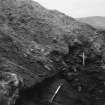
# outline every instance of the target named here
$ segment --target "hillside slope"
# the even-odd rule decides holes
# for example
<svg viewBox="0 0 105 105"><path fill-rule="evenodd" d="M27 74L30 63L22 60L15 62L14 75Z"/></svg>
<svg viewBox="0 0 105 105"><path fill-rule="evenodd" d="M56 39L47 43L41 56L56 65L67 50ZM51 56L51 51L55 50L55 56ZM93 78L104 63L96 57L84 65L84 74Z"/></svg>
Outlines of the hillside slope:
<svg viewBox="0 0 105 105"><path fill-rule="evenodd" d="M104 100L104 92L102 92L105 88L104 84L105 76L104 70L105 54L105 38L104 33L99 32L91 26L87 24L76 21L75 19L64 14L58 11L49 10L45 8L38 3L30 0L0 0L0 73L2 74L6 72L13 73L18 76L21 77L23 86L21 91L19 100L17 100L16 105L48 105L50 100L51 104L55 105L59 105L59 103L63 105L75 105L72 103L78 104L87 105L97 105L94 103L101 100ZM63 85L61 93L57 96L56 103L52 103L54 102L49 99L52 95L55 90L55 88L60 85L58 84ZM7 95L5 99L10 100ZM0 98L4 95L0 93ZM11 99L13 103L15 101ZM83 86L82 88L79 86ZM97 92L101 91L101 93ZM2 83L2 78L1 80Z"/></svg>
<svg viewBox="0 0 105 105"><path fill-rule="evenodd" d="M39 4L35 2L28 0L0 0L0 41L0 50L1 62L6 62L0 67L8 67L6 68L4 69L8 69L12 70L12 67L16 69L13 70L14 73L14 70L19 71L21 75L23 71L29 72L32 78L31 79L37 82L37 78L40 82L40 78L37 73L37 71L40 75L46 75L46 74L43 69L48 69L50 70L45 70L48 74L53 68L55 71L55 68L49 59L48 56L52 51L57 51L61 53L67 54L68 52L68 44L72 44L77 42L81 43L79 37L83 36L85 40L87 40L91 41L91 38L95 36L95 30L91 27L87 25L79 23L76 20L57 11L51 11L46 9ZM41 67L40 64L37 64L37 61L42 63L41 64L46 68ZM35 72L36 64L40 70L40 72L37 68ZM23 73L25 75L22 77L29 76L29 75ZM42 76L41 78L45 78L46 77ZM9 67L6 65L11 65ZM30 82L34 84L36 83L32 82ZM31 61L32 62L34 63L32 65ZM30 65L31 62L31 67Z"/></svg>
<svg viewBox="0 0 105 105"><path fill-rule="evenodd" d="M98 16L94 16L92 17L80 18L76 19L81 22L89 24L98 29L102 29L105 30L105 17Z"/></svg>

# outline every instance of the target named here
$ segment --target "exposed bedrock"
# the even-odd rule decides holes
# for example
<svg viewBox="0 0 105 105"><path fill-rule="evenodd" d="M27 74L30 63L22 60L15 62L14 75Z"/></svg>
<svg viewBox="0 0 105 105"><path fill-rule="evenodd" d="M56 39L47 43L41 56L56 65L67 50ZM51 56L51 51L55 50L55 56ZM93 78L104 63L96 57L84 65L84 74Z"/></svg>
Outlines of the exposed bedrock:
<svg viewBox="0 0 105 105"><path fill-rule="evenodd" d="M22 78L18 77L16 74L9 72L0 72L0 105L14 105L16 100L17 99L19 95L19 91L20 91L23 85L23 81Z"/></svg>

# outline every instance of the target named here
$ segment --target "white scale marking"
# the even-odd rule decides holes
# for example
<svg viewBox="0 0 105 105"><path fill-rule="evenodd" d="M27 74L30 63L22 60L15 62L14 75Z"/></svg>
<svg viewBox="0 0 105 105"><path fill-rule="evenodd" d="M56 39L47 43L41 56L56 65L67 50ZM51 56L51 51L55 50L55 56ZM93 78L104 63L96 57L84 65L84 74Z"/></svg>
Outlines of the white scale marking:
<svg viewBox="0 0 105 105"><path fill-rule="evenodd" d="M52 103L55 97L61 88L61 86L64 84L60 84L53 95L49 101L51 103Z"/></svg>

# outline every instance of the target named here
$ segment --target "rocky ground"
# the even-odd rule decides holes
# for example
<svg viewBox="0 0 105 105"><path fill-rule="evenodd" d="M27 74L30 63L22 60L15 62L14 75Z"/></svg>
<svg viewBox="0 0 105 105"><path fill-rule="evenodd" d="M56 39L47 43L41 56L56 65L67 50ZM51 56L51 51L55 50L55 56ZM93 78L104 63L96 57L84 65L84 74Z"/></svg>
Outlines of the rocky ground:
<svg viewBox="0 0 105 105"><path fill-rule="evenodd" d="M81 23L77 21L71 17L67 16L64 14L57 11L49 10L43 7L39 4L33 1L29 0L0 0L0 76L0 102L3 105L104 105L105 103L105 41L105 32L97 30L91 26ZM8 76L13 79L10 82ZM5 95L5 91L9 93ZM4 75L8 73L10 75ZM17 85L14 85L16 81Z"/></svg>

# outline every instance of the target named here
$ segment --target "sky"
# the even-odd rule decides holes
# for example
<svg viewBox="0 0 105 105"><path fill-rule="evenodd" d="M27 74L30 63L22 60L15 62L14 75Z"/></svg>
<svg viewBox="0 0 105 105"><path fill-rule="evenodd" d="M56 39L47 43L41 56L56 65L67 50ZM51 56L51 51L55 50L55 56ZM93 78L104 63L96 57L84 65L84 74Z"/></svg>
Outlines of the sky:
<svg viewBox="0 0 105 105"><path fill-rule="evenodd" d="M55 11L55 9L60 11L66 14L75 18L83 17L94 16L105 16L105 0L34 0L38 2L45 7L49 9L54 9Z"/></svg>

